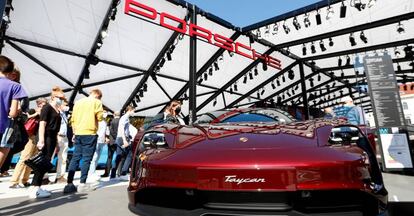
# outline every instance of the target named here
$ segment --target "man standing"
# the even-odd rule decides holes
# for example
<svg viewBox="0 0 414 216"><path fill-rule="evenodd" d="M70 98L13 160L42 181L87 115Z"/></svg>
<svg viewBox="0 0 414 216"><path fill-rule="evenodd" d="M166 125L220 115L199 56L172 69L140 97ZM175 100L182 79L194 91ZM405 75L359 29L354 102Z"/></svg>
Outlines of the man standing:
<svg viewBox="0 0 414 216"><path fill-rule="evenodd" d="M120 112L118 111L114 113L114 117L111 122L109 127L110 133L110 141L108 147L108 155L105 172L101 177L108 177L110 173L112 166L112 162L113 156L116 150L117 146L115 142L117 135L118 128L120 116Z"/></svg>
<svg viewBox="0 0 414 216"><path fill-rule="evenodd" d="M347 96L343 98L342 97L341 101L347 109L345 110L348 110L345 115L345 116L347 119L348 123L356 125L364 125L366 124L365 119L364 112L361 107L355 105L352 98L348 96Z"/></svg>
<svg viewBox="0 0 414 216"><path fill-rule="evenodd" d="M93 89L90 93L89 97L78 100L75 104L70 121L74 132L74 144L75 148L73 156L69 165L68 180L63 192L65 193L82 192L88 192L94 190L95 188L88 184L86 184L87 177L91 161L95 151L97 142L97 136L98 122L103 120L103 109L101 100L102 93L99 89ZM73 184L74 175L81 159L82 159L81 174L80 184L77 189Z"/></svg>
<svg viewBox="0 0 414 216"><path fill-rule="evenodd" d="M112 169L110 177L112 179L116 178L116 174L118 166L120 166L122 160L124 159L125 161L122 167L120 175L120 179L125 181L129 180L127 175L131 161L132 153L130 144L132 139L129 128L130 124L129 118L134 112L134 107L128 106L126 109L126 113L120 118L119 123L116 141L115 142L117 146L116 153L116 158L115 165Z"/></svg>

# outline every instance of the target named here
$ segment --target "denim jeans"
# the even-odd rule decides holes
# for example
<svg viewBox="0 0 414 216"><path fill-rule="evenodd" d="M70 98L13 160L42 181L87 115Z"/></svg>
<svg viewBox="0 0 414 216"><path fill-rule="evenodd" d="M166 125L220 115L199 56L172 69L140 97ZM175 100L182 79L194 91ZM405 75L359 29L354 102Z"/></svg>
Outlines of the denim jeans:
<svg viewBox="0 0 414 216"><path fill-rule="evenodd" d="M122 143L122 138L117 138L116 142L117 144L116 154L115 165L112 169L111 172L111 178L115 178L116 177L116 173L118 166L120 166L122 164L122 167L120 175L125 175L128 173L129 169L132 159L132 150L131 146L124 148L121 147ZM123 160L125 160L123 164L121 162Z"/></svg>
<svg viewBox="0 0 414 216"><path fill-rule="evenodd" d="M93 175L95 173L101 153L103 148L106 144L107 143L98 143L90 165L89 172L88 176L89 175Z"/></svg>
<svg viewBox="0 0 414 216"><path fill-rule="evenodd" d="M68 179L68 183L72 183L76 170L79 165L80 160L82 159L81 174L80 183L86 183L86 181L91 161L95 152L97 141L97 135L76 135L74 145L75 149L71 160L69 166Z"/></svg>

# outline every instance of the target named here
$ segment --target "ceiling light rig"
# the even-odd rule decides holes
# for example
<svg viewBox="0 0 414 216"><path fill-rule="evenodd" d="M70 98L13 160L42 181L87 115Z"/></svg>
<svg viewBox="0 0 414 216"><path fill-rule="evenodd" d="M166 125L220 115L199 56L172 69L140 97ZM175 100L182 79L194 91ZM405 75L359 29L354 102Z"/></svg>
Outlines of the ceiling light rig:
<svg viewBox="0 0 414 216"><path fill-rule="evenodd" d="M264 37L268 38L270 35L270 27L268 24L266 27L265 25Z"/></svg>
<svg viewBox="0 0 414 216"><path fill-rule="evenodd" d="M273 25L273 29L272 34L275 35L278 33L279 27L278 23L276 23Z"/></svg>
<svg viewBox="0 0 414 216"><path fill-rule="evenodd" d="M293 26L294 26L296 30L300 30L301 28L301 26L297 19L296 15L293 19Z"/></svg>
<svg viewBox="0 0 414 216"><path fill-rule="evenodd" d="M363 1L359 0L353 0L353 1L351 0L351 6L354 7L359 11L361 11L365 9L366 6L367 5L361 2Z"/></svg>
<svg viewBox="0 0 414 216"><path fill-rule="evenodd" d="M324 41L322 40L320 40L319 45L322 52L325 52L327 50L324 44Z"/></svg>
<svg viewBox="0 0 414 216"><path fill-rule="evenodd" d="M302 55L305 56L307 55L307 51L306 44L303 44L302 51Z"/></svg>
<svg viewBox="0 0 414 216"><path fill-rule="evenodd" d="M330 47L334 46L334 43L332 38L330 36L329 41L329 45Z"/></svg>
<svg viewBox="0 0 414 216"><path fill-rule="evenodd" d="M361 41L363 41L366 45L368 42L368 40L363 31L361 31L360 36Z"/></svg>
<svg viewBox="0 0 414 216"><path fill-rule="evenodd" d="M351 64L351 59L349 55L347 55L346 58L346 66L350 66Z"/></svg>
<svg viewBox="0 0 414 216"><path fill-rule="evenodd" d="M342 65L342 59L339 55L338 60L338 67L341 67Z"/></svg>
<svg viewBox="0 0 414 216"><path fill-rule="evenodd" d="M318 8L317 10L317 14L315 16L317 26L318 25L322 24L321 16Z"/></svg>
<svg viewBox="0 0 414 216"><path fill-rule="evenodd" d="M290 29L286 22L286 19L283 24L283 28L286 34L289 34L290 33Z"/></svg>
<svg viewBox="0 0 414 216"><path fill-rule="evenodd" d="M305 13L303 23L304 21L304 26L307 28L311 26L311 23L309 17L309 13Z"/></svg>
<svg viewBox="0 0 414 216"><path fill-rule="evenodd" d="M327 9L326 20L331 20L329 19L333 18L334 14L334 12L333 8L329 5Z"/></svg>
<svg viewBox="0 0 414 216"><path fill-rule="evenodd" d="M349 37L349 39L351 46L356 46L357 44L353 33L351 33Z"/></svg>
<svg viewBox="0 0 414 216"><path fill-rule="evenodd" d="M400 34L404 34L405 33L405 29L403 24L400 22L399 22L397 26L397 32Z"/></svg>
<svg viewBox="0 0 414 216"><path fill-rule="evenodd" d="M313 41L311 44L311 53L314 54L316 53L316 49Z"/></svg>
<svg viewBox="0 0 414 216"><path fill-rule="evenodd" d="M344 2L344 0L342 0L341 6L340 9L340 18L345 18L346 16L346 12L347 8Z"/></svg>

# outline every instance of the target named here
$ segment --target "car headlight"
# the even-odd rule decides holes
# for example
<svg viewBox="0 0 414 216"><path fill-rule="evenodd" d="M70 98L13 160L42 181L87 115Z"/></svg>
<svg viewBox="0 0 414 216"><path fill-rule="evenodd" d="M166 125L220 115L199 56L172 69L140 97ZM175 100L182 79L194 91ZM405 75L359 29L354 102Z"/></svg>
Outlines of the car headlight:
<svg viewBox="0 0 414 216"><path fill-rule="evenodd" d="M165 139L165 135L163 133L155 132L151 132L144 134L140 145L145 148L163 148L168 147L168 145Z"/></svg>

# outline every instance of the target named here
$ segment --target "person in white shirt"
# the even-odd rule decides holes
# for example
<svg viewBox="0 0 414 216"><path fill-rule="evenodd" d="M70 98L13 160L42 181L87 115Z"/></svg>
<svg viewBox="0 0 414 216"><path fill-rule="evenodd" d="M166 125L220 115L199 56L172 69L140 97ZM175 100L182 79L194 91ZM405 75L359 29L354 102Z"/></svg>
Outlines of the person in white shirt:
<svg viewBox="0 0 414 216"><path fill-rule="evenodd" d="M103 148L109 141L109 128L108 128L106 120L107 116L107 111L104 110L103 115L103 120L98 122L98 126L97 137L98 135L96 149L91 162L89 170L88 176L90 176L92 181L96 181L100 179L100 176L99 176L95 174L99 159Z"/></svg>

